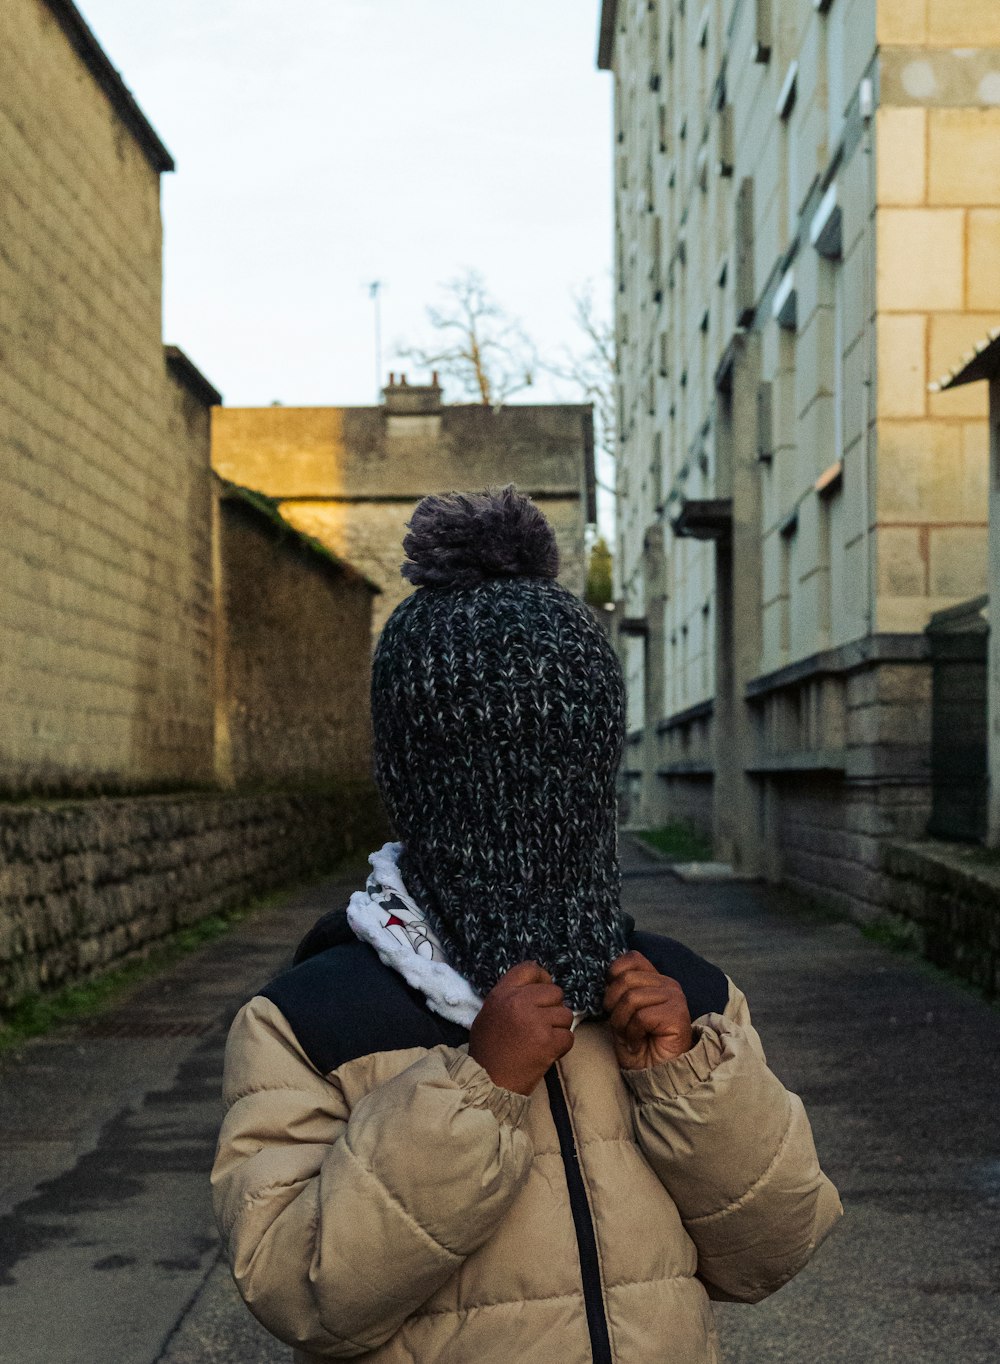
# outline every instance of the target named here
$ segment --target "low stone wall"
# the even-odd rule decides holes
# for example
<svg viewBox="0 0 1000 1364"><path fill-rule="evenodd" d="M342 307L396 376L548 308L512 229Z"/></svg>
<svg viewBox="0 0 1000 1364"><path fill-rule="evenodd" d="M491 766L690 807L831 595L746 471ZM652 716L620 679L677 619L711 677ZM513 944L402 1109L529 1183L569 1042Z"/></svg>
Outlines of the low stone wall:
<svg viewBox="0 0 1000 1364"><path fill-rule="evenodd" d="M104 799L31 805L0 805L0 1009L8 1008L26 995L76 981L142 950L179 928L329 868L353 850L370 851L390 836L378 798L369 781L344 785L337 793L228 795L200 794Z"/></svg>
<svg viewBox="0 0 1000 1364"><path fill-rule="evenodd" d="M815 901L842 912L862 924L878 918L890 902L893 881L886 868L884 850L887 840L918 839L925 831L929 807L929 790L925 785L851 785L835 775L790 776L771 784L768 831L776 849L772 877Z"/></svg>
<svg viewBox="0 0 1000 1364"><path fill-rule="evenodd" d="M924 956L937 965L957 973L994 997L1000 994L1000 866L987 859L981 848L930 841L916 843L894 842L884 846L884 867L891 877L884 903L893 912L917 926Z"/></svg>

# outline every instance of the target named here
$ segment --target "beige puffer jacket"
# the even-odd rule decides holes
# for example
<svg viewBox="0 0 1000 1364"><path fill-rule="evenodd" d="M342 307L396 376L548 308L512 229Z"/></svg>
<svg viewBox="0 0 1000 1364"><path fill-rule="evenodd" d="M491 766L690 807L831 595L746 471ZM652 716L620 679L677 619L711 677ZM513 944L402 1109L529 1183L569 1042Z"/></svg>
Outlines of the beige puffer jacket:
<svg viewBox="0 0 1000 1364"><path fill-rule="evenodd" d="M236 1282L249 1308L272 1333L295 1347L298 1362L366 1356L379 1364L709 1364L720 1359L709 1298L756 1302L800 1271L842 1212L836 1190L820 1170L803 1104L768 1069L743 995L723 973L672 940L634 932L630 943L683 985L696 1024L692 1051L644 1072L620 1072L606 1023L584 1022L572 1048L529 1099L499 1088L468 1054L466 1030L432 1012L417 992L346 930L330 942L246 1004L231 1027L225 1069L226 1114L212 1176L216 1213Z"/></svg>

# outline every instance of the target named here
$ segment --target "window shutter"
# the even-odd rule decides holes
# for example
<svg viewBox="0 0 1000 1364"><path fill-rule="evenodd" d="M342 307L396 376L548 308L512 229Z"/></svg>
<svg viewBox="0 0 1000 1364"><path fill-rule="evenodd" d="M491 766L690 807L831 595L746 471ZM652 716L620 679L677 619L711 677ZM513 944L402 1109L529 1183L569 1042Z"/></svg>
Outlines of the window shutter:
<svg viewBox="0 0 1000 1364"><path fill-rule="evenodd" d="M718 172L721 177L731 177L734 169L734 139L733 106L727 102L721 107L719 115L719 141Z"/></svg>
<svg viewBox="0 0 1000 1364"><path fill-rule="evenodd" d="M755 29L753 54L755 63L767 64L770 60L773 41L772 14L772 0L755 0Z"/></svg>
<svg viewBox="0 0 1000 1364"><path fill-rule="evenodd" d="M753 177L745 177L740 183L736 207L736 251L735 296L737 324L746 327L753 318L755 306L754 265L754 224Z"/></svg>
<svg viewBox="0 0 1000 1364"><path fill-rule="evenodd" d="M757 459L762 462L771 462L774 452L772 392L772 386L770 382L760 382L757 391Z"/></svg>

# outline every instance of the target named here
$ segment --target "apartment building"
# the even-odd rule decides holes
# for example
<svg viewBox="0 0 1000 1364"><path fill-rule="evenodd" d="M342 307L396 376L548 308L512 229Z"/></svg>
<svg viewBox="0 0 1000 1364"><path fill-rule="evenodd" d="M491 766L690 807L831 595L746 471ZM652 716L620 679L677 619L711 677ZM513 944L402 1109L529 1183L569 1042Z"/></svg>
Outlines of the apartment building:
<svg viewBox="0 0 1000 1364"><path fill-rule="evenodd" d="M983 386L931 393L927 386L1000 315L1000 6L978 0L604 0L598 64L614 75L619 452L615 598L631 707L626 767L632 819L646 824L684 818L713 833L718 854L745 872L780 877L856 911L883 902L883 840L924 833L930 807L931 664L925 627L932 614L986 590L988 425Z"/></svg>

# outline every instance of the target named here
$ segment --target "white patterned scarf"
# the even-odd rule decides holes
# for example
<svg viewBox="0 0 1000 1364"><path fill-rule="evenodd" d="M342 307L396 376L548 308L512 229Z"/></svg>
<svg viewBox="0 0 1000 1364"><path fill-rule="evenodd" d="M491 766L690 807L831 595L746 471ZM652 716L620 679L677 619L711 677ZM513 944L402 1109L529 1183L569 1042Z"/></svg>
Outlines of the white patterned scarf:
<svg viewBox="0 0 1000 1364"><path fill-rule="evenodd" d="M373 869L366 881L365 890L353 892L347 907L348 922L356 936L374 949L383 963L398 972L408 984L423 994L429 1007L441 1016L469 1029L482 1006L482 1000L469 983L449 963L443 948L421 909L406 890L397 864L403 843L387 842L368 857ZM577 1012L574 1016L574 1029L585 1015Z"/></svg>

